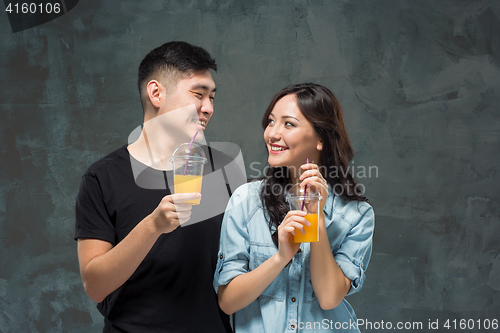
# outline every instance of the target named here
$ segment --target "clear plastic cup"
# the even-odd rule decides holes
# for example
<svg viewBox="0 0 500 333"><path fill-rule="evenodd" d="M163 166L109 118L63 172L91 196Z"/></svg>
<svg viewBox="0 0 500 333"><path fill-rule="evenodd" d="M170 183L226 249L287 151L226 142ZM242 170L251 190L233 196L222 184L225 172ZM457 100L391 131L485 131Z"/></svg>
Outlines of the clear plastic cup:
<svg viewBox="0 0 500 333"><path fill-rule="evenodd" d="M174 193L201 193L204 165L207 161L203 149L195 143L184 143L177 148L170 159L173 163ZM196 199L183 202L195 205L200 204L200 199Z"/></svg>
<svg viewBox="0 0 500 333"><path fill-rule="evenodd" d="M290 210L300 210L307 213L305 217L311 224L310 226L304 225L305 234L302 234L297 228L294 237L294 243L319 242L319 219L320 201L322 197L317 189L311 186L307 186L307 189L297 184L291 187L290 191L286 194L286 199L290 206Z"/></svg>

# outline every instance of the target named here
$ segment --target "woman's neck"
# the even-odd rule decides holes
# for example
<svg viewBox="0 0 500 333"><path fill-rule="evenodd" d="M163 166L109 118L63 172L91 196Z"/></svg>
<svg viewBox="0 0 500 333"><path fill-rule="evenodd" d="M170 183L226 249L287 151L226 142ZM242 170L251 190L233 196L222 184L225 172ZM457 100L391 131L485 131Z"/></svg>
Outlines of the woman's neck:
<svg viewBox="0 0 500 333"><path fill-rule="evenodd" d="M288 167L289 172L289 176L292 184L297 184L301 182L300 177L304 170L301 169L300 165L298 166L294 166Z"/></svg>

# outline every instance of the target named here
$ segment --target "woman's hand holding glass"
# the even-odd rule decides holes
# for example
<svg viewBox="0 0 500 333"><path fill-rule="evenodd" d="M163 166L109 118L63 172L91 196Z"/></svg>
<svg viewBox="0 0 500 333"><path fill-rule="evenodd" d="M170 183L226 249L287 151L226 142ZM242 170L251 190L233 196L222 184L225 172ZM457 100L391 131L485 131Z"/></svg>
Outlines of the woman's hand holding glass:
<svg viewBox="0 0 500 333"><path fill-rule="evenodd" d="M300 246L300 243L295 243L293 237L296 232L304 233L304 225L310 225L310 222L305 218L306 212L301 211L297 210L292 210L294 211L289 211L282 222L278 227L278 242L279 256L286 262L290 261L298 250Z"/></svg>

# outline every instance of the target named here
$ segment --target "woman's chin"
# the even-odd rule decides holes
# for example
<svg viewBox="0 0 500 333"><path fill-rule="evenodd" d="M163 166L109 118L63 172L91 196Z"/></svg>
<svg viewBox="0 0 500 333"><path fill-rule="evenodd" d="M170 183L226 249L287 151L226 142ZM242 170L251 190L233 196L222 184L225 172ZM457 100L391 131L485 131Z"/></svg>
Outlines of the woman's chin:
<svg viewBox="0 0 500 333"><path fill-rule="evenodd" d="M270 158L269 157L268 162L269 166L273 167L277 168L275 167L279 167L284 166L279 163L275 163L277 162L272 160L274 159Z"/></svg>
<svg viewBox="0 0 500 333"><path fill-rule="evenodd" d="M271 161L268 160L269 167L270 166L274 168L283 167L288 167L288 165L284 165L283 163L278 163Z"/></svg>

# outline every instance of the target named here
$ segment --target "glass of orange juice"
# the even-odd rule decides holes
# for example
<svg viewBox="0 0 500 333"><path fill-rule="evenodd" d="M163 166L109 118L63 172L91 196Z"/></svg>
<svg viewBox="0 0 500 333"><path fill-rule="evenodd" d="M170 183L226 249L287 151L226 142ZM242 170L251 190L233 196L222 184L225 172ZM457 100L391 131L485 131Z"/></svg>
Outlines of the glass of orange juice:
<svg viewBox="0 0 500 333"><path fill-rule="evenodd" d="M203 149L195 143L184 143L175 150L171 158L173 164L174 192L177 193L201 193L203 173L204 164L207 162ZM183 202L195 205L200 204L200 199L196 199Z"/></svg>
<svg viewBox="0 0 500 333"><path fill-rule="evenodd" d="M302 234L297 228L294 237L294 243L317 242L319 241L319 217L320 201L322 197L319 192L315 187L307 186L309 187L302 187L298 184L295 184L288 192L286 198L290 206L290 210L300 210L307 213L305 217L311 224L310 226L304 225L305 234Z"/></svg>

